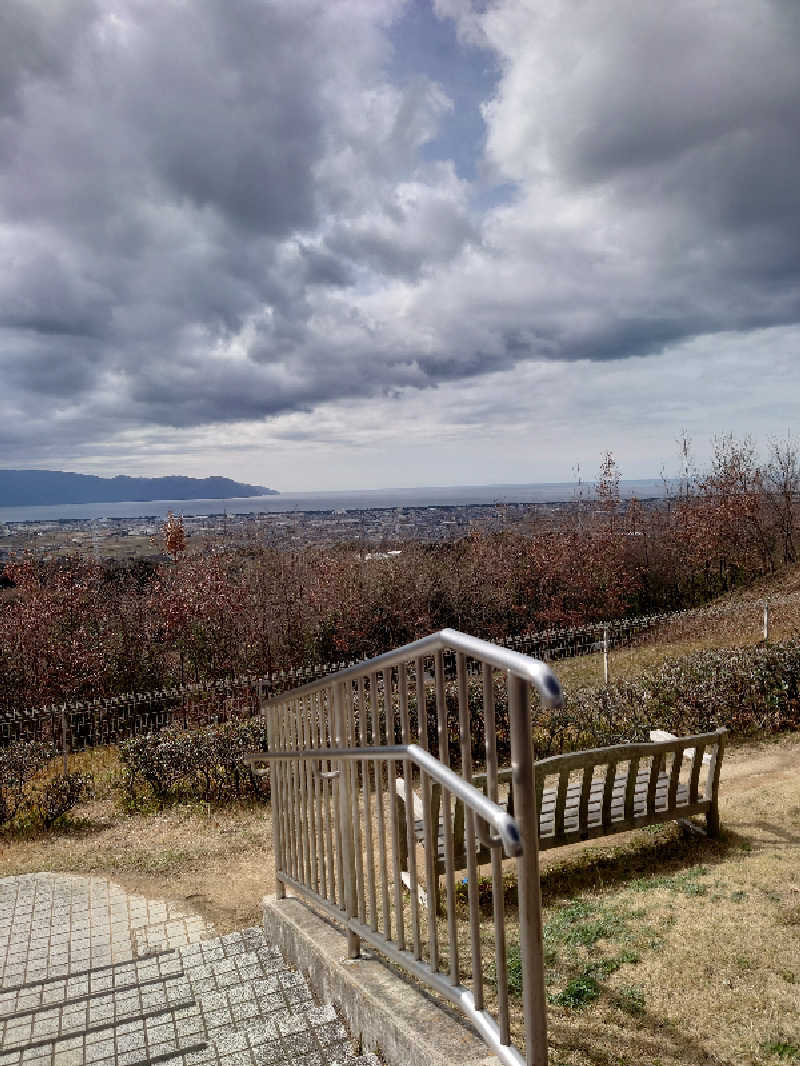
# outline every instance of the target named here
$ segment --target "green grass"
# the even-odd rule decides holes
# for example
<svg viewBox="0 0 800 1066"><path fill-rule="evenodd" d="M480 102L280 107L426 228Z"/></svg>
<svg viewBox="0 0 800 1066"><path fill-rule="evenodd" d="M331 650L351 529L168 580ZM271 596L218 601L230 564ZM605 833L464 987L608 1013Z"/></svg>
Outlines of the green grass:
<svg viewBox="0 0 800 1066"><path fill-rule="evenodd" d="M551 997L551 1003L573 1009L578 1009L599 998L600 994L600 985L594 977L588 974L583 974L567 982L562 991Z"/></svg>
<svg viewBox="0 0 800 1066"><path fill-rule="evenodd" d="M579 945L590 947L602 939L612 940L624 930L628 916L624 916L612 908L599 906L586 900L578 899L560 907L544 927L545 952L549 944L553 946L566 945L570 946Z"/></svg>
<svg viewBox="0 0 800 1066"><path fill-rule="evenodd" d="M653 875L637 879L631 882L631 888L638 892L647 892L660 889L667 889L688 896L705 896L708 891L708 886L699 880L703 876L708 874L708 869L702 865L693 867L673 876Z"/></svg>
<svg viewBox="0 0 800 1066"><path fill-rule="evenodd" d="M583 1007L602 996L605 981L624 966L638 964L643 950L658 947L661 941L656 930L645 923L646 912L639 908L627 908L609 904L600 899L578 898L556 908L544 924L543 935L545 978L550 990L549 999L552 1004L575 1010ZM511 945L508 955L508 973L509 991L514 997L522 994L523 971L518 945ZM623 994L622 1005L628 1001Z"/></svg>
<svg viewBox="0 0 800 1066"><path fill-rule="evenodd" d="M642 1017L646 1012L645 997L643 991L637 985L626 985L616 991L614 999L617 1006L633 1017Z"/></svg>
<svg viewBox="0 0 800 1066"><path fill-rule="evenodd" d="M778 1039L762 1043L762 1050L767 1054L772 1055L784 1061L791 1062L800 1062L800 1043L791 1040L781 1039Z"/></svg>

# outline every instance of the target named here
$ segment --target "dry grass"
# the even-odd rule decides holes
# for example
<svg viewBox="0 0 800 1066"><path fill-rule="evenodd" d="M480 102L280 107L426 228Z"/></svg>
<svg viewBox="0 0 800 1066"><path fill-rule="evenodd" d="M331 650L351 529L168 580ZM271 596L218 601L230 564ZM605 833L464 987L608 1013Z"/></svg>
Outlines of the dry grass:
<svg viewBox="0 0 800 1066"><path fill-rule="evenodd" d="M115 749L99 749L72 758L72 768L90 770L95 774L97 797L77 808L61 826L48 832L0 835L0 876L48 870L108 876L132 891L188 903L222 932L260 922L260 897L275 890L269 805L239 803L216 808L200 803L175 804L162 810L126 811L112 787L120 771Z"/></svg>
<svg viewBox="0 0 800 1066"><path fill-rule="evenodd" d="M718 648L755 646L763 640L763 600L760 596L770 594L770 640L775 642L797 638L800 633L800 567L784 576L781 581L748 590L747 594L732 594L718 601L708 609L693 612L641 637L632 647L611 648L609 655L609 673L611 678L629 678L662 665L665 661L699 651ZM603 684L603 658L601 653L590 655L555 661L552 666L566 689Z"/></svg>

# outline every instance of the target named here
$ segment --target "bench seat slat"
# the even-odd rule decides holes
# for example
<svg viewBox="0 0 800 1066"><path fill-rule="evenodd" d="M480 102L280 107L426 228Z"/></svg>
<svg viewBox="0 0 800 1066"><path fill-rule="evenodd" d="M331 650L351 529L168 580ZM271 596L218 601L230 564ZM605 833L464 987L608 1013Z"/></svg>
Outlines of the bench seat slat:
<svg viewBox="0 0 800 1066"><path fill-rule="evenodd" d="M645 769L638 774L634 787L634 795L648 794L652 786L653 790L662 787L666 787L668 776L662 772L652 781L650 769ZM622 773L615 778L612 789L612 802L620 797L625 795L628 783L627 774ZM555 805L556 791L551 789L544 789L540 812L552 811ZM602 778L594 778L592 784L590 792L590 802L596 797L603 795L605 784ZM577 804L582 791L579 787L568 790L566 803L567 807Z"/></svg>

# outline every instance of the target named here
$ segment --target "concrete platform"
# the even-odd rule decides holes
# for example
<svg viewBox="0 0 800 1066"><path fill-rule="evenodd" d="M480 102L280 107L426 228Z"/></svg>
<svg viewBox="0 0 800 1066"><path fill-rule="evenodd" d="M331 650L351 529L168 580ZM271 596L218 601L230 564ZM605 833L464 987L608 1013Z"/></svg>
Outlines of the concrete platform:
<svg viewBox="0 0 800 1066"><path fill-rule="evenodd" d="M499 1061L462 1016L364 947L359 960L347 960L346 935L341 928L296 898L279 899L271 895L262 901L265 938L280 948L290 962L308 976L312 987L319 997L336 1002L351 1033L365 1049L380 1049L390 1066L499 1066Z"/></svg>

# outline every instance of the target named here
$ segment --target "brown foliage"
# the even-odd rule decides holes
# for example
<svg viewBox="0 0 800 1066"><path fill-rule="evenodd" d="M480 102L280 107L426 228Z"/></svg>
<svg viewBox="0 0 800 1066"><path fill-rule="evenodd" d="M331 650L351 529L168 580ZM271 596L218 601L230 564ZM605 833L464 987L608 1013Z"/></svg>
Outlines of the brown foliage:
<svg viewBox="0 0 800 1066"><path fill-rule="evenodd" d="M187 550L181 520L170 516L165 524L166 545L173 558L145 573L68 559L49 564L25 558L9 562L4 573L14 587L0 602L0 708L14 709L169 684L264 673L373 655L449 625L488 638L564 625L576 625L700 602L737 583L794 560L800 464L793 441L775 443L766 466L758 467L752 443L727 437L718 441L711 469L702 477L686 475L676 496L663 508L619 500L619 472L612 455L605 455L594 501L563 511L560 523L503 533L475 532L458 541L432 544L404 543L400 555L368 560L358 545L286 551L256 543L198 554Z"/></svg>

